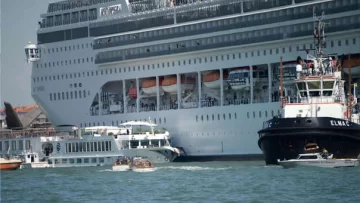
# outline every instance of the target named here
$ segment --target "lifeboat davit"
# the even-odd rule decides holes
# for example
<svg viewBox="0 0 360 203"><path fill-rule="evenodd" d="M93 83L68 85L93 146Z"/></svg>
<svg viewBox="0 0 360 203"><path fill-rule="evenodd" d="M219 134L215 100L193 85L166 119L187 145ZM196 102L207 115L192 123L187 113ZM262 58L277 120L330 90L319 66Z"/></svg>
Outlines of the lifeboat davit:
<svg viewBox="0 0 360 203"><path fill-rule="evenodd" d="M215 71L205 74L204 77L203 82L205 86L212 89L216 89L220 88L221 84L220 83L220 73L219 71ZM223 80L225 81L227 78L228 76L225 72L223 75Z"/></svg>
<svg viewBox="0 0 360 203"><path fill-rule="evenodd" d="M177 93L177 76L171 76L164 78L161 83L161 86L164 91L170 93ZM181 91L192 89L194 88L196 82L194 78L189 78L181 77Z"/></svg>
<svg viewBox="0 0 360 203"><path fill-rule="evenodd" d="M131 99L136 99L137 97L137 89L135 88L130 88L128 94Z"/></svg>
<svg viewBox="0 0 360 203"><path fill-rule="evenodd" d="M142 82L142 86L141 84L142 91L145 93L143 94L153 95L151 94L156 94L157 91L156 86L156 79L148 79L143 81Z"/></svg>

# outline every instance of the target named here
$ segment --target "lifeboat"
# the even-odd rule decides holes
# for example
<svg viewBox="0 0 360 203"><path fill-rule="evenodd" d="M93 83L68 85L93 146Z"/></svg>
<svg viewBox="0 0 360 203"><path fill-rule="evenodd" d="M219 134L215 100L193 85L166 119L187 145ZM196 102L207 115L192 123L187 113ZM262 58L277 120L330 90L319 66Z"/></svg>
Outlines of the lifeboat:
<svg viewBox="0 0 360 203"><path fill-rule="evenodd" d="M289 85L293 84L293 82L296 78L296 67L297 63L295 62L286 62L288 63L284 63L282 68L283 76L283 85ZM280 81L280 67L277 67L276 71L275 69L275 76L278 81Z"/></svg>
<svg viewBox="0 0 360 203"><path fill-rule="evenodd" d="M203 82L205 86L212 89L216 89L220 88L220 73L219 71L215 71L205 74L204 77ZM223 80L226 80L228 76L227 74L223 74Z"/></svg>
<svg viewBox="0 0 360 203"><path fill-rule="evenodd" d="M246 90L250 89L250 67L240 67L242 68L238 68L229 72L229 75L227 81L233 90Z"/></svg>
<svg viewBox="0 0 360 203"><path fill-rule="evenodd" d="M137 97L137 89L135 88L130 88L128 94L131 99L136 99Z"/></svg>
<svg viewBox="0 0 360 203"><path fill-rule="evenodd" d="M177 76L170 76L165 78L164 78L161 83L161 86L164 91L170 93L176 93L177 91ZM189 78L181 77L181 89L182 91L192 89L194 88L196 82L194 78Z"/></svg>
<svg viewBox="0 0 360 203"><path fill-rule="evenodd" d="M152 94L156 94L157 91L156 86L156 79L146 79L148 80L144 80L141 85L142 91L146 94L150 95Z"/></svg>
<svg viewBox="0 0 360 203"><path fill-rule="evenodd" d="M347 57L344 59L343 60L342 67L344 70L344 72L348 74L348 67L351 67L351 73L353 77L356 76L360 76L360 54L355 56L351 56L349 60Z"/></svg>

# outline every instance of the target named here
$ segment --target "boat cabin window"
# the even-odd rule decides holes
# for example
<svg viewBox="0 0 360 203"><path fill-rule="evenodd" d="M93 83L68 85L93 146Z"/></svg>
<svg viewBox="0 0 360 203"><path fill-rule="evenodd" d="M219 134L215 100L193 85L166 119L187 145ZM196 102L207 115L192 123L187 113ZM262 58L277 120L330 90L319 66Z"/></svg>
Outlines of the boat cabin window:
<svg viewBox="0 0 360 203"><path fill-rule="evenodd" d="M308 155L304 156L300 156L299 159L317 159L317 156L315 155Z"/></svg>

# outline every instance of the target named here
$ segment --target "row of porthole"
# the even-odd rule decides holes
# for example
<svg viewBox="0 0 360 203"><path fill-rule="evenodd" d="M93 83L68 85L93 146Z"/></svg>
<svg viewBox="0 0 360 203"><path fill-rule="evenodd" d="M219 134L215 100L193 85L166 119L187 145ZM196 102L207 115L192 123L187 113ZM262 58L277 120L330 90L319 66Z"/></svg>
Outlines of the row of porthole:
<svg viewBox="0 0 360 203"><path fill-rule="evenodd" d="M93 62L93 57L88 57L85 59L86 58L79 59L75 60L77 59L70 60L72 59L61 61L52 62L44 63L40 63L36 64L36 68L45 68L50 67L48 68L59 66L63 66L72 65L72 60L74 65L78 64L85 63L86 60L86 63Z"/></svg>
<svg viewBox="0 0 360 203"><path fill-rule="evenodd" d="M78 99L85 98L86 98L86 90L78 90L80 91L75 91L65 92L59 93L61 92L55 93L50 93L49 96L50 101L63 100L75 99L80 98ZM88 96L90 95L90 91L87 92Z"/></svg>
<svg viewBox="0 0 360 203"><path fill-rule="evenodd" d="M215 120L216 114L212 114L211 116L207 115L202 115L200 116L196 115L196 122L203 121L209 121L210 119L213 121ZM237 119L237 114L235 113L229 113L227 114L223 113L221 117L221 114L217 114L217 120L220 120L221 118L224 120L228 119L231 120L232 118L232 114L234 119ZM264 115L266 119L268 116L268 111L264 111ZM259 111L258 114L259 118L262 118L262 111ZM272 110L271 113L271 117L274 117L275 115L274 110ZM252 114L254 119L255 117L256 119L256 113L254 110ZM247 118L250 119L250 112L247 112ZM279 115L280 114L280 110L278 110L277 115Z"/></svg>
<svg viewBox="0 0 360 203"><path fill-rule="evenodd" d="M265 118L268 118L268 111L266 111L268 110L264 111L264 114ZM258 117L261 118L262 118L262 111L258 111ZM271 117L274 117L275 115L275 114L274 110L271 110ZM255 118L256 118L256 113L254 110L252 113L252 117ZM250 112L247 112L247 118L250 119ZM280 110L278 110L276 115L280 115L281 111L280 113Z"/></svg>
<svg viewBox="0 0 360 203"><path fill-rule="evenodd" d="M49 80L49 81L54 80L66 79L70 78L70 79L74 78L81 77L81 73L80 72L78 73L69 73L69 77L68 78L68 74L57 75L57 78L54 74L51 78L51 76L39 77L33 77L33 82L41 82ZM135 66L131 67L133 68L129 67L110 69L100 70L101 75L105 74L120 73L123 71L124 72L129 71L127 72L135 71L136 71L136 67ZM88 77L96 75L96 76L99 74L98 71L90 71L92 72L88 71L86 75L83 71L82 77L88 76ZM242 53L232 53L233 57L232 57L235 61L237 55L239 59L242 57ZM208 57L204 57L204 62L207 63L208 61L213 62L213 56ZM228 54L226 55L220 55L221 60L224 60L224 56L226 56L226 60L230 60L230 55L232 54ZM199 63L202 63L202 58L198 57L193 59L195 65L197 60L199 60ZM157 68L161 68L159 67L165 68L165 62L157 64ZM356 38L352 39L354 46L356 43ZM145 70L147 65L142 65L142 69ZM171 65L174 67L175 65L175 61L172 61ZM334 41L331 41L331 47L335 46L334 45ZM279 52L279 48L276 48L276 54L280 53ZM251 53L251 57L254 57L254 51L250 52ZM152 64L152 69L155 69L156 64ZM281 52L285 53L285 47L283 47ZM348 45L348 39L345 39L345 44ZM341 40L338 41L338 46L341 46ZM297 51L300 51L300 47L298 46L296 47ZM137 68L139 72L141 68L140 64ZM246 52L245 55L246 59L248 57L248 52ZM218 56L214 56L215 57L215 61L218 61ZM178 64L178 66L181 66L181 62L179 59ZM293 51L292 50L291 45L289 48L289 52ZM186 65L186 60L183 60L183 65ZM170 67L170 62L167 62L167 67ZM273 49L269 49L269 53L271 54ZM150 64L148 64L147 69L150 70ZM260 56L260 51L257 51L257 55ZM266 55L266 50L264 50L264 55ZM189 64L191 64L191 59L189 59ZM93 61L93 57L91 57L90 60ZM87 63L89 59L89 58L86 59ZM307 45L303 45L304 48ZM53 65L55 65L55 62L53 62ZM82 60L84 62L85 59ZM56 63L59 64L59 62ZM311 44L310 47L311 49ZM80 60L79 58L78 61ZM70 62L71 64L71 59ZM37 66L39 65L38 63Z"/></svg>
<svg viewBox="0 0 360 203"><path fill-rule="evenodd" d="M232 54L212 56L202 58L198 57L193 59L183 60L183 65L186 65L188 60L188 64L189 64L193 63L191 61L193 60L195 65L197 62L202 63L202 59L203 59L205 63L211 62L220 60L219 59L220 57L221 61L225 60L225 55L227 60L230 60L230 55L232 55L232 59L235 60L237 56L240 60L242 57L242 53L234 53ZM90 76L99 75L99 71L101 75L106 74L119 73L123 72L127 72L136 71L136 66L132 66L134 67L129 67L119 68L91 71L92 72L88 71L86 75L84 71L81 77ZM81 75L80 71L79 73L69 73L69 77L68 78L68 74L63 74L55 76L54 74L51 78L51 76L39 77L33 77L33 82L41 82L49 80L49 81L54 80L66 79L70 78L70 79L79 77L80 79ZM164 62L150 65L150 64L147 65L147 69L150 70L150 66L153 69L162 67L163 69L167 64L167 67L175 66L176 62L172 60L171 64L170 62ZM140 71L141 67L139 64L137 67L138 71ZM144 70L146 69L146 65L142 65L142 69ZM250 56L254 57L254 51L252 51ZM277 55L279 53L279 49L277 48L276 47L276 51ZM181 60L178 61L178 66L181 66ZM248 53L246 51L245 55L246 59L248 57ZM289 47L289 52L291 52L291 47ZM285 48L283 48L283 53L285 53ZM272 49L270 49L270 53L272 53ZM93 61L93 59L91 56L91 61Z"/></svg>

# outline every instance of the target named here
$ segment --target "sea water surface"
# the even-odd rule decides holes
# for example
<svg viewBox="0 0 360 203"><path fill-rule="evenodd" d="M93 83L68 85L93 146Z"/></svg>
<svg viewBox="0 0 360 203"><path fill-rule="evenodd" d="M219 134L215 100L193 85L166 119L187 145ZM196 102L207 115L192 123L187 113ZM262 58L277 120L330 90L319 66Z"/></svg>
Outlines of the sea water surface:
<svg viewBox="0 0 360 203"><path fill-rule="evenodd" d="M354 168L339 168L335 169L317 168L304 168L284 169L279 166L265 166L263 161L257 162L225 162L179 163L157 164L152 172L120 172L112 171L111 166L66 168L28 169L21 169L14 171L1 171L1 202L255 202L321 202L325 203L332 202L360 202L360 167Z"/></svg>

